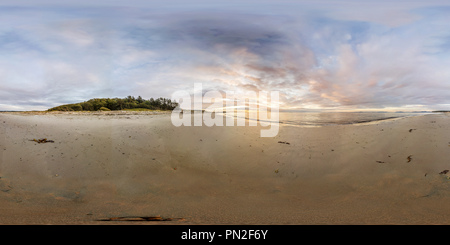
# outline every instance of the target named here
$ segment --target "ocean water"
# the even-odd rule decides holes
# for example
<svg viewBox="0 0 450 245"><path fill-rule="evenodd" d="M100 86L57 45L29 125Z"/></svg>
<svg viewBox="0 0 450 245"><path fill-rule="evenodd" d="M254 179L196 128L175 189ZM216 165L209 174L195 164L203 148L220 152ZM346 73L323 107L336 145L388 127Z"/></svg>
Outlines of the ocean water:
<svg viewBox="0 0 450 245"><path fill-rule="evenodd" d="M320 126L333 125L356 124L366 123L398 118L417 116L428 114L432 112L288 112L284 111L279 113L279 120L280 126L284 125L299 126ZM247 113L246 118L248 120L253 120L269 122L274 122L274 119L268 118L269 119L256 118L252 118Z"/></svg>
<svg viewBox="0 0 450 245"><path fill-rule="evenodd" d="M279 112L279 123L287 125L310 126L342 125L345 124L356 124L365 123L397 118L417 116L426 114L430 114L422 112L420 113L404 112Z"/></svg>

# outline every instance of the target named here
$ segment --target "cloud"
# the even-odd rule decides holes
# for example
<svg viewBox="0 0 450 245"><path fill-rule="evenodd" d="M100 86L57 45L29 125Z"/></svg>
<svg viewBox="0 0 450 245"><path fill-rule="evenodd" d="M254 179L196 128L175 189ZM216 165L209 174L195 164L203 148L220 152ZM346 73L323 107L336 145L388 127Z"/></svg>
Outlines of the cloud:
<svg viewBox="0 0 450 245"><path fill-rule="evenodd" d="M232 21L219 15L198 18L192 17L176 21L172 20L162 28L171 36L165 40L184 44L175 48L182 58L188 58L186 63L180 63L181 67L190 67L181 73L203 82L210 83L223 89L278 90L282 92L284 102L294 107L307 108L311 106L326 108L369 108L400 107L406 104L423 104L432 105L437 101L428 93L437 93L436 99L442 92L434 86L428 88L429 80L435 79L434 58L426 54L427 42L436 30L430 27L427 21L395 27L352 21L335 20L326 18L303 20L309 22L299 26L296 19L272 19L267 23L266 16L233 15ZM446 80L434 80L434 84L443 84Z"/></svg>
<svg viewBox="0 0 450 245"><path fill-rule="evenodd" d="M448 97L450 73L447 68L450 64L448 17L450 9L436 6L445 4L438 1L425 3L412 1L407 3L370 1L326 2L318 3L303 1L263 1L256 5L237 3L219 3L168 5L136 1L138 7L123 6L123 2L72 3L64 7L53 0L31 6L9 3L10 7L0 7L0 110L19 106L23 109L44 108L63 103L73 103L96 97L123 97L130 95L149 97L170 97L175 90L191 90L194 83L201 82L205 90L238 91L278 90L285 106L291 108L309 108L354 109L400 107L411 105L438 107L450 103Z"/></svg>

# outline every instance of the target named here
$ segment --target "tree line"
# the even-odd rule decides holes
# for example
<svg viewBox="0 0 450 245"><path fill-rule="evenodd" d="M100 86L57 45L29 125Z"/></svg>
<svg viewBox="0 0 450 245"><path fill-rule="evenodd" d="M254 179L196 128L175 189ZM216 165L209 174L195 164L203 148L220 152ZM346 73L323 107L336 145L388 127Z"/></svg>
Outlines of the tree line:
<svg viewBox="0 0 450 245"><path fill-rule="evenodd" d="M178 103L165 98L159 98L155 99L151 98L147 100L139 96L136 98L133 96L128 96L125 98L97 98L91 99L87 101L79 103L69 104L59 106L48 109L48 111L96 111L101 110L105 111L114 110L139 109L138 108L154 110L172 110L178 106Z"/></svg>

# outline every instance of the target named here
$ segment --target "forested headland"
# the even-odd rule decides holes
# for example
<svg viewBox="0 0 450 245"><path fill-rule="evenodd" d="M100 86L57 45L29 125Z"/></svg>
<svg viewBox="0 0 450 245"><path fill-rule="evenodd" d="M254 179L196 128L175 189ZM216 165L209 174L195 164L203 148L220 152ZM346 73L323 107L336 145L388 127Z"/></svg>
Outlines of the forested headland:
<svg viewBox="0 0 450 245"><path fill-rule="evenodd" d="M140 95L136 98L133 96L128 96L125 98L95 98L84 102L71 104L67 104L55 107L48 109L48 111L98 111L131 110L129 109L144 110L172 110L178 106L178 103L171 101L170 99L162 98L152 99L154 98L147 99L143 99Z"/></svg>

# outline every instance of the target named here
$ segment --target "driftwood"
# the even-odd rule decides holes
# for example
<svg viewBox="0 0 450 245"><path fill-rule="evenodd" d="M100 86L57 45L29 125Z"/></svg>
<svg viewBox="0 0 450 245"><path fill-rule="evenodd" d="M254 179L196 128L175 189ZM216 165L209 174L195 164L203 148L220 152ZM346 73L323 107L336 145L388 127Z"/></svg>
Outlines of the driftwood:
<svg viewBox="0 0 450 245"><path fill-rule="evenodd" d="M44 139L34 139L29 141L32 141L36 142L40 144L41 143L54 143L54 142L53 140L49 140L46 138L42 138Z"/></svg>
<svg viewBox="0 0 450 245"><path fill-rule="evenodd" d="M443 170L443 171L438 174L446 174L450 171L448 170Z"/></svg>
<svg viewBox="0 0 450 245"><path fill-rule="evenodd" d="M407 162L411 162L412 158L412 155L409 155L407 158Z"/></svg>
<svg viewBox="0 0 450 245"><path fill-rule="evenodd" d="M290 143L285 141L278 141L278 143L286 144L290 145Z"/></svg>
<svg viewBox="0 0 450 245"><path fill-rule="evenodd" d="M133 216L129 216L127 217L114 217L103 219L97 220L100 221L182 221L185 219L181 218L163 218L159 216L143 216L137 217Z"/></svg>

